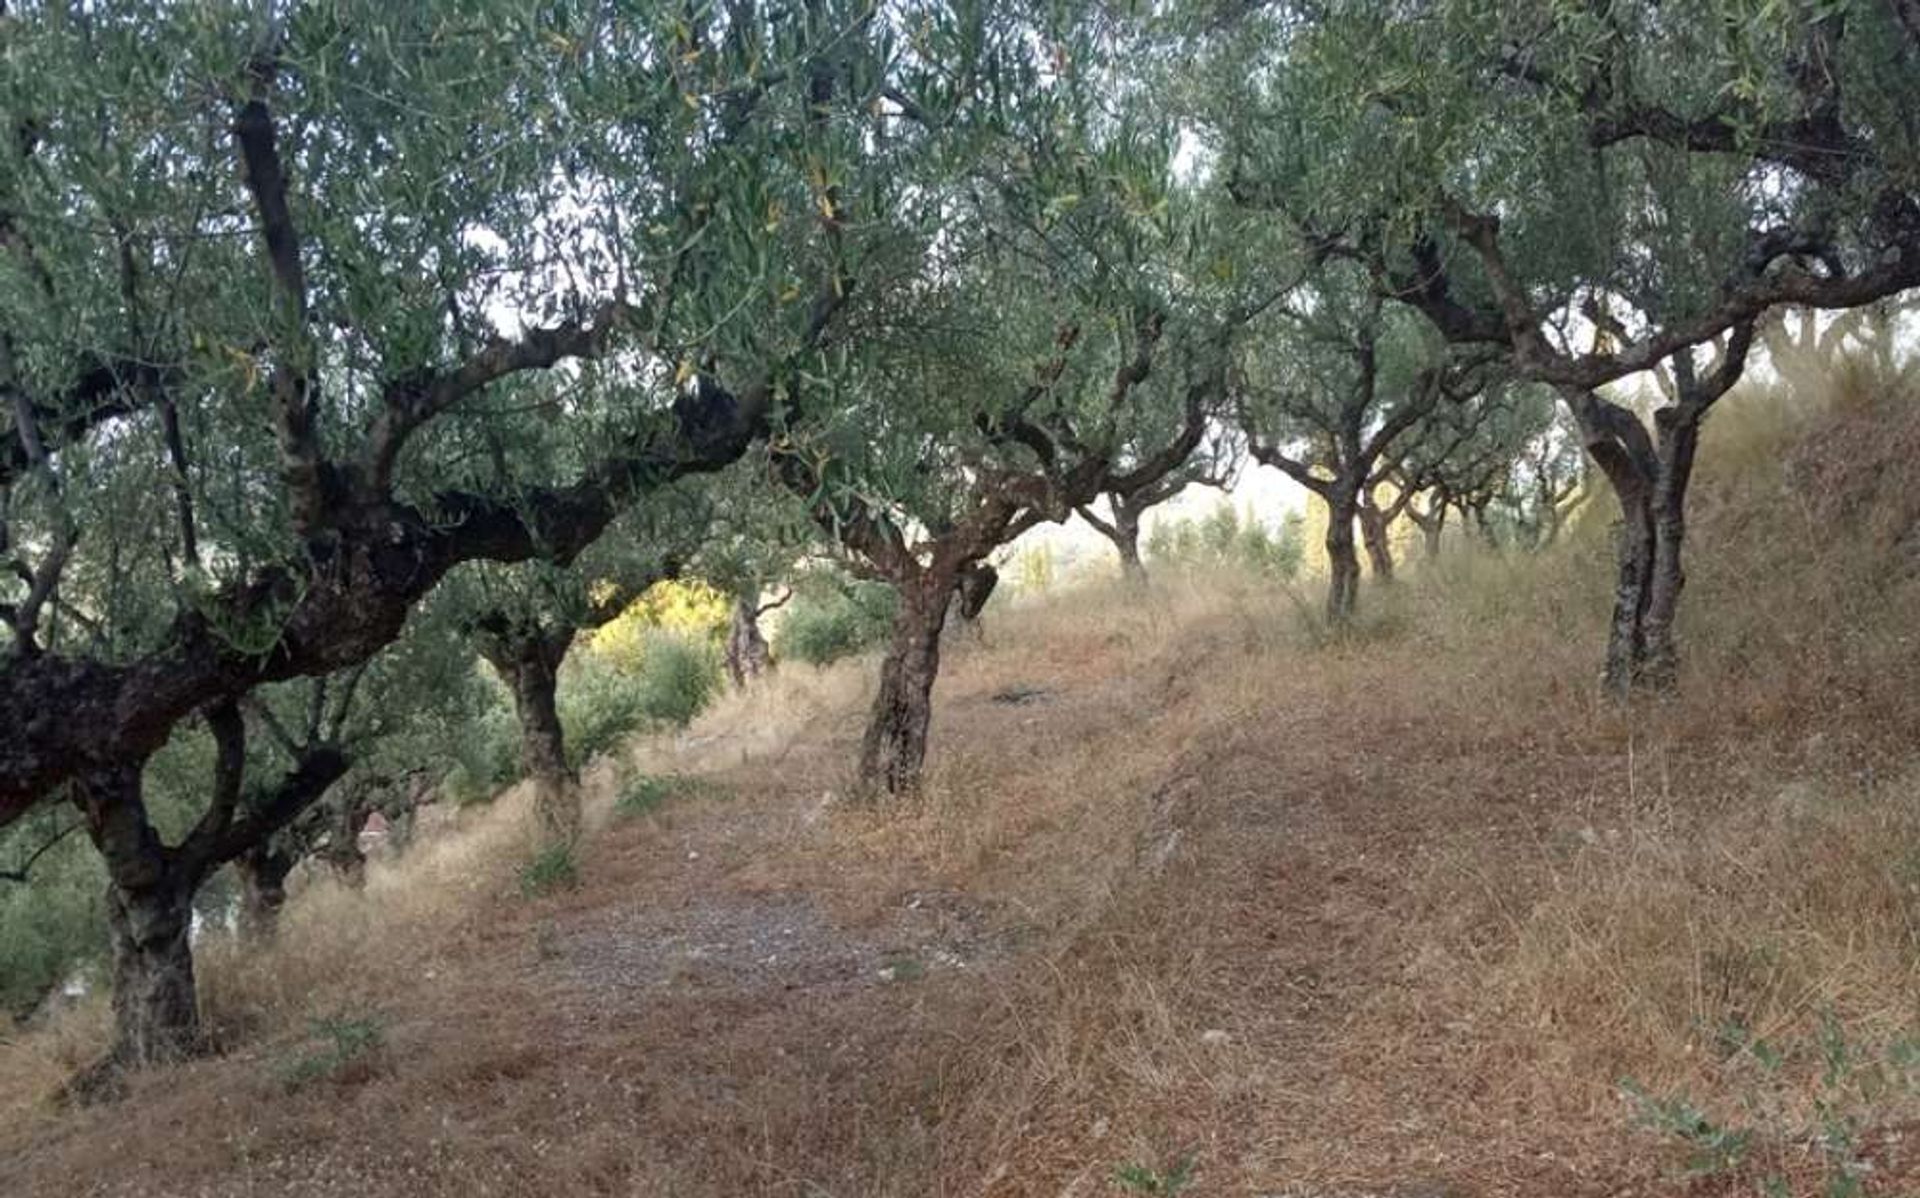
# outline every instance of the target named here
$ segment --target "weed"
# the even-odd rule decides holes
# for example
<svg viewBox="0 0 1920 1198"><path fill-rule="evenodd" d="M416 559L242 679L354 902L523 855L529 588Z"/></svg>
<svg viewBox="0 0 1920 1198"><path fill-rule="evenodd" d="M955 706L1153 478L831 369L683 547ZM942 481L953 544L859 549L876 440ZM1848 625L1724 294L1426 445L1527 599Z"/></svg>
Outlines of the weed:
<svg viewBox="0 0 1920 1198"><path fill-rule="evenodd" d="M1115 1180L1123 1189L1131 1193L1166 1196L1177 1195L1192 1183L1196 1158L1190 1154L1180 1158L1162 1171L1136 1163L1128 1163L1117 1167L1114 1174Z"/></svg>
<svg viewBox="0 0 1920 1198"><path fill-rule="evenodd" d="M360 1080L371 1073L372 1059L384 1045L384 1029L378 1018L337 1015L309 1021L310 1038L321 1042L283 1066L279 1072L280 1081L290 1090L324 1078L339 1081Z"/></svg>
<svg viewBox="0 0 1920 1198"><path fill-rule="evenodd" d="M613 809L616 819L632 819L652 812L670 798L720 797L726 794L725 788L706 779L681 774L652 775L624 773Z"/></svg>
<svg viewBox="0 0 1920 1198"><path fill-rule="evenodd" d="M578 865L572 846L561 841L543 848L519 869L518 876L521 893L525 898L536 898L576 887L579 883Z"/></svg>
<svg viewBox="0 0 1920 1198"><path fill-rule="evenodd" d="M1748 1126L1712 1119L1683 1094L1657 1099L1629 1079L1620 1085L1644 1124L1682 1140L1688 1147L1687 1170L1693 1176L1726 1176L1754 1172L1763 1195L1784 1195L1796 1190L1782 1170L1780 1152L1791 1145L1810 1148L1822 1179L1821 1198L1852 1198L1863 1193L1861 1179L1873 1166L1864 1156L1862 1131L1873 1121L1874 1110L1894 1097L1915 1094L1920 1052L1911 1038L1900 1038L1878 1053L1851 1039L1837 1017L1829 1011L1822 1013L1809 1041L1776 1046L1730 1020L1713 1031L1716 1044L1728 1066L1750 1059L1759 1070L1728 1073L1730 1096L1748 1114ZM1785 1096L1795 1072L1814 1072L1814 1093L1809 1106L1796 1116Z"/></svg>

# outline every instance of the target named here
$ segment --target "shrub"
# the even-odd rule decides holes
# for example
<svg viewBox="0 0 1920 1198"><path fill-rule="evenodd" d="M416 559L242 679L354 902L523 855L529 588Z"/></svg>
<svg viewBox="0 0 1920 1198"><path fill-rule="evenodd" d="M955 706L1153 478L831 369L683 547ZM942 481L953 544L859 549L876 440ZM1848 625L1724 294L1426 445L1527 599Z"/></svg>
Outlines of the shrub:
<svg viewBox="0 0 1920 1198"><path fill-rule="evenodd" d="M81 833L72 833L34 862L28 884L0 883L0 1011L22 1018L31 1014L48 995L81 968L100 957L105 946L104 871ZM20 821L0 835L0 868L17 868L58 830L67 813L51 810Z"/></svg>
<svg viewBox="0 0 1920 1198"><path fill-rule="evenodd" d="M452 733L449 747L455 762L443 777L443 791L457 805L463 806L488 801L500 790L516 780L520 771L518 735L513 715L503 698L460 724Z"/></svg>
<svg viewBox="0 0 1920 1198"><path fill-rule="evenodd" d="M648 775L638 775L625 781L613 807L615 817L621 819L635 818L648 813L660 805L672 792L671 780L663 777Z"/></svg>
<svg viewBox="0 0 1920 1198"><path fill-rule="evenodd" d="M1305 519L1297 512L1288 512L1274 527L1223 498L1208 515L1199 518L1187 517L1160 520L1154 524L1148 536L1147 553L1156 561L1235 568L1280 579L1297 577L1305 555Z"/></svg>
<svg viewBox="0 0 1920 1198"><path fill-rule="evenodd" d="M612 748L642 725L646 718L639 681L597 652L577 654L569 663L560 680L557 702L569 762L575 769Z"/></svg>
<svg viewBox="0 0 1920 1198"><path fill-rule="evenodd" d="M670 798L679 797L691 798L725 795L726 789L706 779L681 774L647 775L630 772L622 778L619 794L613 808L615 817L622 819L634 818L649 813Z"/></svg>
<svg viewBox="0 0 1920 1198"><path fill-rule="evenodd" d="M578 865L572 846L562 841L543 848L521 867L518 874L520 889L523 897L536 898L576 887L579 883Z"/></svg>
<svg viewBox="0 0 1920 1198"><path fill-rule="evenodd" d="M717 647L710 637L661 631L648 636L638 678L637 703L645 719L683 727L707 706L719 686L721 665Z"/></svg>
<svg viewBox="0 0 1920 1198"><path fill-rule="evenodd" d="M883 640L890 630L896 599L891 587L877 583L841 581L825 577L805 583L776 630L772 645L777 656L820 666L859 652Z"/></svg>
<svg viewBox="0 0 1920 1198"><path fill-rule="evenodd" d="M377 1018L340 1015L313 1020L310 1024L311 1037L321 1043L286 1064L280 1071L281 1080L290 1089L321 1079L361 1080L372 1073L376 1056L384 1044L384 1029Z"/></svg>

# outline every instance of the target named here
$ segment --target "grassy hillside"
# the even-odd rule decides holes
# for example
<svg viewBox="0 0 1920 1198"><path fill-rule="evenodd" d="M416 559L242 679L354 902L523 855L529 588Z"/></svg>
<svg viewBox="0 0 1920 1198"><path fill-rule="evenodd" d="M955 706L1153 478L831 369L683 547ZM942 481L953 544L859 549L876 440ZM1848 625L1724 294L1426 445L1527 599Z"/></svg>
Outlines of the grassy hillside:
<svg viewBox="0 0 1920 1198"><path fill-rule="evenodd" d="M1757 393L1734 398L1713 421L1695 511L1680 693L1631 712L1602 700L1595 685L1610 571L1606 503L1597 499L1552 555L1507 561L1463 547L1389 591L1367 590L1362 631L1333 643L1313 621L1317 598L1242 578L1166 578L1149 603L1085 587L993 611L981 643L957 644L937 698L934 781L911 806L869 811L840 802L871 666L797 667L588 779L592 826L577 888L525 894L519 795L461 815L353 892L318 883L294 899L271 951L209 950L203 990L226 1055L141 1081L125 1103L67 1112L47 1096L104 1035L101 1012L82 1008L0 1047L10 1193L236 1194L1110 1195L1250 1195L1913 1194L1920 1185L1920 700L1920 401L1911 382L1844 373L1818 405Z"/></svg>

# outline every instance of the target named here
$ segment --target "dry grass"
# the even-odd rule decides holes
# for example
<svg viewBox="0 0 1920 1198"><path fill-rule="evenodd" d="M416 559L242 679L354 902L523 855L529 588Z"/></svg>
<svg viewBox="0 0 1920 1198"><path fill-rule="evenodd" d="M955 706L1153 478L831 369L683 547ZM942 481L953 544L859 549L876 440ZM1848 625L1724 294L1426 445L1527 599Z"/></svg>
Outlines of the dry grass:
<svg viewBox="0 0 1920 1198"><path fill-rule="evenodd" d="M1307 615L1317 601L1232 579L1165 579L1151 603L1088 585L996 611L980 644L955 644L937 696L933 778L917 800L872 810L843 799L871 666L795 669L714 709L685 734L635 746L632 769L701 775L710 785L638 819L611 821L615 771L590 781L583 888L529 902L511 884L525 842L512 796L373 871L363 892L309 887L270 952L205 952L206 1000L230 1052L154 1080L120 1108L4 1121L24 1192L283 1193L977 1196L1120 1194L1122 1165L1164 1174L1192 1161L1194 1195L1752 1194L1770 1173L1796 1194L1823 1194L1839 1175L1833 1131L1850 1117L1866 1194L1913 1193L1920 1167L1897 1133L1920 1126L1920 1096L1888 1062L1920 1026L1920 530L1920 404L1894 380L1852 379L1847 397L1816 413L1761 395L1730 402L1703 457L1679 694L1628 712L1601 701L1594 686L1608 575L1605 504L1593 503L1560 552L1532 561L1461 555L1367 602L1360 632L1330 641ZM309 1018L345 1010L380 1018L388 1037L378 1071L289 1093L275 1078ZM1753 1136L1740 1165L1689 1180L1686 1143L1644 1128L1623 1078ZM99 1012L8 1048L7 1073L36 1088L98 1032Z"/></svg>

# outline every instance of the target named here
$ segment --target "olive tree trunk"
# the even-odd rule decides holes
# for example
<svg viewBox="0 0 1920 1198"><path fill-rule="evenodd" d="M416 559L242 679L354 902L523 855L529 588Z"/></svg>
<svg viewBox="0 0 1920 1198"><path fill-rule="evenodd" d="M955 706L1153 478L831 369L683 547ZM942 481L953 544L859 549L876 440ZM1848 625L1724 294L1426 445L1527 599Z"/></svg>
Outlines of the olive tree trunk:
<svg viewBox="0 0 1920 1198"><path fill-rule="evenodd" d="M106 895L115 1037L106 1062L108 1068L162 1064L191 1055L202 1043L190 942L193 896L199 879L168 851L143 813L142 763L101 770L82 779L79 789L89 832L106 865L109 880Z"/></svg>
<svg viewBox="0 0 1920 1198"><path fill-rule="evenodd" d="M528 630L482 637L482 651L512 693L520 737L520 754L523 773L533 788L533 832L538 845L572 844L579 836L582 816L577 780L567 758L564 733L557 709L558 670L575 636L571 628L558 631Z"/></svg>
<svg viewBox="0 0 1920 1198"><path fill-rule="evenodd" d="M1329 586L1327 604L1327 617L1330 624L1340 628L1349 625L1356 611L1361 571L1355 541L1354 528L1359 512L1357 488L1336 486L1322 495L1328 507L1329 519L1325 542L1329 566Z"/></svg>
<svg viewBox="0 0 1920 1198"><path fill-rule="evenodd" d="M888 649L882 663L878 688L863 741L858 774L859 787L867 793L903 794L917 788L924 764L931 713L931 693L939 666L941 630L958 581L954 572L926 570L898 586L898 602Z"/></svg>
<svg viewBox="0 0 1920 1198"><path fill-rule="evenodd" d="M771 652L759 624L760 609L754 596L742 594L734 598L729 632L725 645L725 663L728 674L736 688L742 688L768 670L771 664Z"/></svg>
<svg viewBox="0 0 1920 1198"><path fill-rule="evenodd" d="M1120 561L1123 581L1131 589L1144 589L1149 581L1140 546L1141 514L1126 503L1121 502L1114 505L1110 531L1105 534L1115 548Z"/></svg>
<svg viewBox="0 0 1920 1198"><path fill-rule="evenodd" d="M1391 583L1394 579L1395 564L1392 555L1387 515L1369 499L1363 497L1357 508L1364 546L1373 576L1378 582Z"/></svg>

